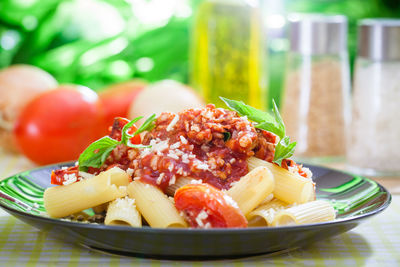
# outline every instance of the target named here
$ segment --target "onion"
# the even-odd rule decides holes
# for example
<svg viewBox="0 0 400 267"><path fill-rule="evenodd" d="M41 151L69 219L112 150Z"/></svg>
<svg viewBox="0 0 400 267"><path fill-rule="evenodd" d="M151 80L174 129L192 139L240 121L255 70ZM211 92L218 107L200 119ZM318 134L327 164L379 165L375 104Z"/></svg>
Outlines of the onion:
<svg viewBox="0 0 400 267"><path fill-rule="evenodd" d="M139 116L143 116L146 118L155 112L156 116L165 111L176 113L189 108L202 108L205 104L202 98L191 88L173 80L163 80L147 87L142 90L131 104L128 114L128 118L132 119ZM143 123L144 119L139 122Z"/></svg>
<svg viewBox="0 0 400 267"><path fill-rule="evenodd" d="M24 106L37 95L41 93L57 86L57 81L48 73L36 67L27 65L15 65L0 71L0 146L10 152L18 152L12 133L12 130L16 119Z"/></svg>

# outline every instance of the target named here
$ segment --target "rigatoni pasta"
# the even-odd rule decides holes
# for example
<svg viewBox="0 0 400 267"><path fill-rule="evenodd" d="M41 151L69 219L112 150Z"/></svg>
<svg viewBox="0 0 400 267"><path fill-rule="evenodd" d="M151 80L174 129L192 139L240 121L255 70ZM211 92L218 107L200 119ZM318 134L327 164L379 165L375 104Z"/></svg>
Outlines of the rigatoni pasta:
<svg viewBox="0 0 400 267"><path fill-rule="evenodd" d="M301 224L313 223L331 221L335 219L335 211L330 203L326 201L320 200L310 202L285 209L278 212L274 218L272 224L274 226L283 226Z"/></svg>
<svg viewBox="0 0 400 267"><path fill-rule="evenodd" d="M111 202L108 206L106 215L104 223L107 225L128 225L134 227L138 227L142 226L141 216L136 207L135 203L135 199L127 197L123 198L119 198Z"/></svg>
<svg viewBox="0 0 400 267"><path fill-rule="evenodd" d="M261 205L255 209L250 212L247 216L248 221L250 226L272 226L275 216L278 211L286 209L290 205L278 199L272 199L272 200L268 202Z"/></svg>
<svg viewBox="0 0 400 267"><path fill-rule="evenodd" d="M130 183L130 178L126 172L116 167L99 174L95 177L67 185L54 187L49 188L45 190L43 198L45 207L48 214L52 217L60 218L113 200L117 198L123 197L127 195L126 186Z"/></svg>
<svg viewBox="0 0 400 267"><path fill-rule="evenodd" d="M149 224L150 226L155 227L161 228L174 227L186 227L186 223L182 217L179 214L172 201L158 188L152 185L148 184L138 181L134 181L128 185L128 194L131 198L135 199L137 207L140 212Z"/></svg>
<svg viewBox="0 0 400 267"><path fill-rule="evenodd" d="M290 172L278 166L263 160L254 157L248 158L249 169L251 170L260 166L264 166L268 168L273 174L275 182L275 187L273 193L275 197L287 203L292 204L296 203L298 204L305 203L314 199L315 195L314 184L311 179L305 178L299 175Z"/></svg>
<svg viewBox="0 0 400 267"><path fill-rule="evenodd" d="M274 178L268 168L260 166L256 168L251 171L239 181L232 186L227 192L227 193L238 205L243 214L246 215L256 207L269 195L273 192L275 184Z"/></svg>
<svg viewBox="0 0 400 267"><path fill-rule="evenodd" d="M98 221L105 216L104 224L109 225L126 225L134 227L147 226L161 228L177 227L208 228L239 228L255 226L267 226L317 222L333 219L335 214L329 203L315 201L315 186L311 178L312 174L308 169L283 156L293 153L294 145L285 134L284 127L276 107L273 115L269 116L265 112L259 111L240 102L224 99L230 108L238 112L226 110L209 105L201 109L190 109L177 113L165 112L158 116L150 116L138 130L133 124L138 118L131 121L121 118L116 118L109 135L94 142L80 155L78 163L74 166L52 171L51 182L60 186L47 189L44 197L46 210L51 217L62 217L91 208L96 214Z"/></svg>

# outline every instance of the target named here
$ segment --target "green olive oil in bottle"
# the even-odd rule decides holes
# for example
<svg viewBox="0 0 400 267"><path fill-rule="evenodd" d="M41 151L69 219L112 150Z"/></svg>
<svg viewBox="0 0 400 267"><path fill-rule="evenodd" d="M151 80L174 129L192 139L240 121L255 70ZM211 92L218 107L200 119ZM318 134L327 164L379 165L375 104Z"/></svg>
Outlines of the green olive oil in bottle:
<svg viewBox="0 0 400 267"><path fill-rule="evenodd" d="M266 110L266 91L267 77L264 65L266 57L266 49L260 14L257 4L252 5L247 1L236 0L226 1L211 0L202 3L196 15L192 39L191 58L191 84L202 93L208 103L214 103L218 106L224 106L219 97L223 96L231 99L240 100L259 109Z"/></svg>

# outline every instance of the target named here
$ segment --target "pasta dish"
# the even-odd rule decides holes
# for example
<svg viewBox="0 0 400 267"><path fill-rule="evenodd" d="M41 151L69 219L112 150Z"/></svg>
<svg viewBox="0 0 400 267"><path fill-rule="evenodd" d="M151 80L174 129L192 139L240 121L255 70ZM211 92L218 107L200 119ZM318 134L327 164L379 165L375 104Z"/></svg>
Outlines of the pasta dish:
<svg viewBox="0 0 400 267"><path fill-rule="evenodd" d="M257 110L240 102L222 98L231 110L216 108L212 103L201 109L188 109L177 114L168 112L151 116L138 129L134 125L141 117L130 121L123 118L116 118L110 130L110 134L91 144L81 155L75 166L54 170L51 175L51 182L57 186L46 189L44 196L45 209L51 217L78 220L88 220L85 210L91 209L96 213L94 221L110 225L129 225L135 227L145 225L162 228L171 227L214 228L292 225L327 221L335 219L335 212L330 203L315 199L315 186L312 180L312 173L306 168L290 159L296 143L290 143L289 137L285 136L285 128L275 105L272 114Z"/></svg>

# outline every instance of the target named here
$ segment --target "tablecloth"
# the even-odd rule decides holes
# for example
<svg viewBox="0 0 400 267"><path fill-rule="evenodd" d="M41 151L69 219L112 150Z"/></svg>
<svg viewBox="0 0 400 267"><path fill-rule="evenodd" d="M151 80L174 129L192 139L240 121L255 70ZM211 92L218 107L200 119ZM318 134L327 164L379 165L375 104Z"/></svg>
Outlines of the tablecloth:
<svg viewBox="0 0 400 267"><path fill-rule="evenodd" d="M302 248L284 253L229 260L197 261L174 261L127 257L110 255L90 250L78 245L64 242L53 237L28 225L9 215L4 211L0 210L0 266L145 266L263 266L267 265L276 266L286 265L297 266L400 266L400 195L394 194L390 207L381 213L369 219L351 231L319 242L314 243ZM0 151L0 179L4 178L17 172L32 168L33 164L21 156L6 155Z"/></svg>

